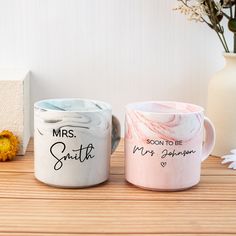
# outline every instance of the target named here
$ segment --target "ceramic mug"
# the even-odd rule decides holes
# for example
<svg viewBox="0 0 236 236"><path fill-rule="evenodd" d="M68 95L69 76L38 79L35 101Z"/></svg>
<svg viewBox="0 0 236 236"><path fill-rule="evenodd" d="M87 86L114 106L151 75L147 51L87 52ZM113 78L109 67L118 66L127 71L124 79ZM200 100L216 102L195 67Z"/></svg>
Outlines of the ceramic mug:
<svg viewBox="0 0 236 236"><path fill-rule="evenodd" d="M118 120L112 115L111 106L106 103L98 101L82 99L49 99L36 102L34 106L34 141L35 157L34 161L35 177L42 182L53 186L73 188L82 187L86 187L99 184L107 180L109 176L110 156L117 146L120 138L120 125Z"/></svg>
<svg viewBox="0 0 236 236"><path fill-rule="evenodd" d="M127 105L126 110L125 152L125 176L127 181L137 186L154 190L165 190L170 191L186 189L195 185L200 181L201 162L205 160L211 152L214 146L215 140L215 132L214 127L210 120L204 116L204 109L199 106L191 104L176 102L159 102L152 101L148 102L135 103ZM205 128L205 142L204 139L204 126Z"/></svg>

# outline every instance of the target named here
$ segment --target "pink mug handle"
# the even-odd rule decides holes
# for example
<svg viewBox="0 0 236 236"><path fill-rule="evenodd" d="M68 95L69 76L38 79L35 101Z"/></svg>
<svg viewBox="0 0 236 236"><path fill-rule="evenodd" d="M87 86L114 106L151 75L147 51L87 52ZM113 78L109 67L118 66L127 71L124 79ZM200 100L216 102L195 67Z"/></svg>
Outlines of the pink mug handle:
<svg viewBox="0 0 236 236"><path fill-rule="evenodd" d="M203 145L202 156L202 161L206 160L211 153L214 147L215 143L215 130L214 126L210 120L206 117L204 117L205 136L205 141Z"/></svg>

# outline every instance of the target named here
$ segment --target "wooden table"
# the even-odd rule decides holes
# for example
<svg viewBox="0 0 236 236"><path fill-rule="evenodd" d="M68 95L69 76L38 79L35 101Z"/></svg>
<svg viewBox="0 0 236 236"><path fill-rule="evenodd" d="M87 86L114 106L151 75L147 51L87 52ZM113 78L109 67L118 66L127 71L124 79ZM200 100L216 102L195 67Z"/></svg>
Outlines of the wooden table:
<svg viewBox="0 0 236 236"><path fill-rule="evenodd" d="M236 235L236 172L220 164L220 159L212 157L203 163L201 183L190 190L179 192L156 192L140 189L131 185L124 180L123 151L123 141L113 156L111 164L111 176L108 182L96 187L84 189L61 189L50 187L39 182L33 176L33 146L31 141L25 157L17 157L16 161L0 163L0 235L71 235L75 234L90 235L122 235L157 234L165 236L174 235L221 235Z"/></svg>

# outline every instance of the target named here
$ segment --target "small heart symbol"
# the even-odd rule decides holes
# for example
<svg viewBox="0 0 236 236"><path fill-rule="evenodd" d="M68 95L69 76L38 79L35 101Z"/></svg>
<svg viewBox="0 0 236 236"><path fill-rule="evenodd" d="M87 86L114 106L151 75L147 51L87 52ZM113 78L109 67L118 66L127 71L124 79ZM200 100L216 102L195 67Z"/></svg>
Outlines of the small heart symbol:
<svg viewBox="0 0 236 236"><path fill-rule="evenodd" d="M162 162L160 163L162 167L165 167L167 163L168 162Z"/></svg>

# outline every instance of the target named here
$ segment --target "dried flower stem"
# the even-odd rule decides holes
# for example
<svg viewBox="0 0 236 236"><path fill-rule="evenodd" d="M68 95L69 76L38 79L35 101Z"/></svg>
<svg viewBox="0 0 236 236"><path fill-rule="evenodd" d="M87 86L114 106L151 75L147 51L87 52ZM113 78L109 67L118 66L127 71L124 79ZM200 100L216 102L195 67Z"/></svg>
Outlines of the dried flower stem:
<svg viewBox="0 0 236 236"><path fill-rule="evenodd" d="M234 44L233 48L233 52L236 53L236 0L177 0L181 4L174 10L177 10L184 14L189 16L188 19L198 22L206 23L210 28L214 30L219 38L222 45L226 53L230 52L225 36L224 28L222 22L225 17L228 21L228 28L233 34L234 38L233 40ZM229 11L225 10L228 9Z"/></svg>
<svg viewBox="0 0 236 236"><path fill-rule="evenodd" d="M195 11L183 0L178 0L181 2L182 2L183 5L190 9L191 9L191 11L195 13L195 14L200 16L200 19L204 22L211 28L214 27L201 16Z"/></svg>
<svg viewBox="0 0 236 236"><path fill-rule="evenodd" d="M234 18L236 18L236 4L235 7L235 11Z"/></svg>
<svg viewBox="0 0 236 236"><path fill-rule="evenodd" d="M233 16L232 4L230 4L230 18L234 17Z"/></svg>
<svg viewBox="0 0 236 236"><path fill-rule="evenodd" d="M224 48L227 53L229 52L229 49L227 43L225 39L224 33L224 29L223 28L218 21L214 12L214 8L213 3L211 0L209 0L205 2L208 4L209 9L210 9L213 22L213 26L214 26L213 28L217 34L220 39L222 44ZM218 31L219 28L219 33Z"/></svg>
<svg viewBox="0 0 236 236"><path fill-rule="evenodd" d="M231 52L230 51L227 44L224 34L225 33L222 33L222 37L227 49L227 52Z"/></svg>
<svg viewBox="0 0 236 236"><path fill-rule="evenodd" d="M236 33L234 33L234 51L232 52L236 53ZM235 12L234 13L234 19L236 19L236 4L234 7Z"/></svg>
<svg viewBox="0 0 236 236"><path fill-rule="evenodd" d="M229 53L230 51L227 44L224 34L223 32L222 34L221 34L226 47L226 52Z"/></svg>
<svg viewBox="0 0 236 236"><path fill-rule="evenodd" d="M232 18L230 17L232 16L230 16L224 12L222 11L220 12L228 19ZM232 10L230 10L231 13L229 14L232 14ZM230 7L230 9L231 9L231 8Z"/></svg>
<svg viewBox="0 0 236 236"><path fill-rule="evenodd" d="M236 33L234 33L234 53L236 53Z"/></svg>
<svg viewBox="0 0 236 236"><path fill-rule="evenodd" d="M183 5L189 9L200 18L202 22L206 23L208 26L209 27L215 31L220 40L220 41L224 48L225 52L230 52L224 35L224 30L223 28L218 21L218 20L214 11L214 6L212 1L211 0L207 0L206 3L211 14L210 13L211 18L210 19L211 23L207 21L204 17L197 12L190 6L186 3L188 2L184 0L179 0ZM225 13L222 11L219 12L224 15L226 18L230 19L230 16L229 16ZM235 8L235 17L236 15L236 6ZM235 41L236 39L236 34L234 40ZM235 48L234 50L236 50L236 45ZM235 43L234 44L235 46Z"/></svg>
<svg viewBox="0 0 236 236"><path fill-rule="evenodd" d="M215 30L215 31L221 42L226 52L230 52L229 51L227 44L225 40L224 34L221 34L216 31L218 30Z"/></svg>

